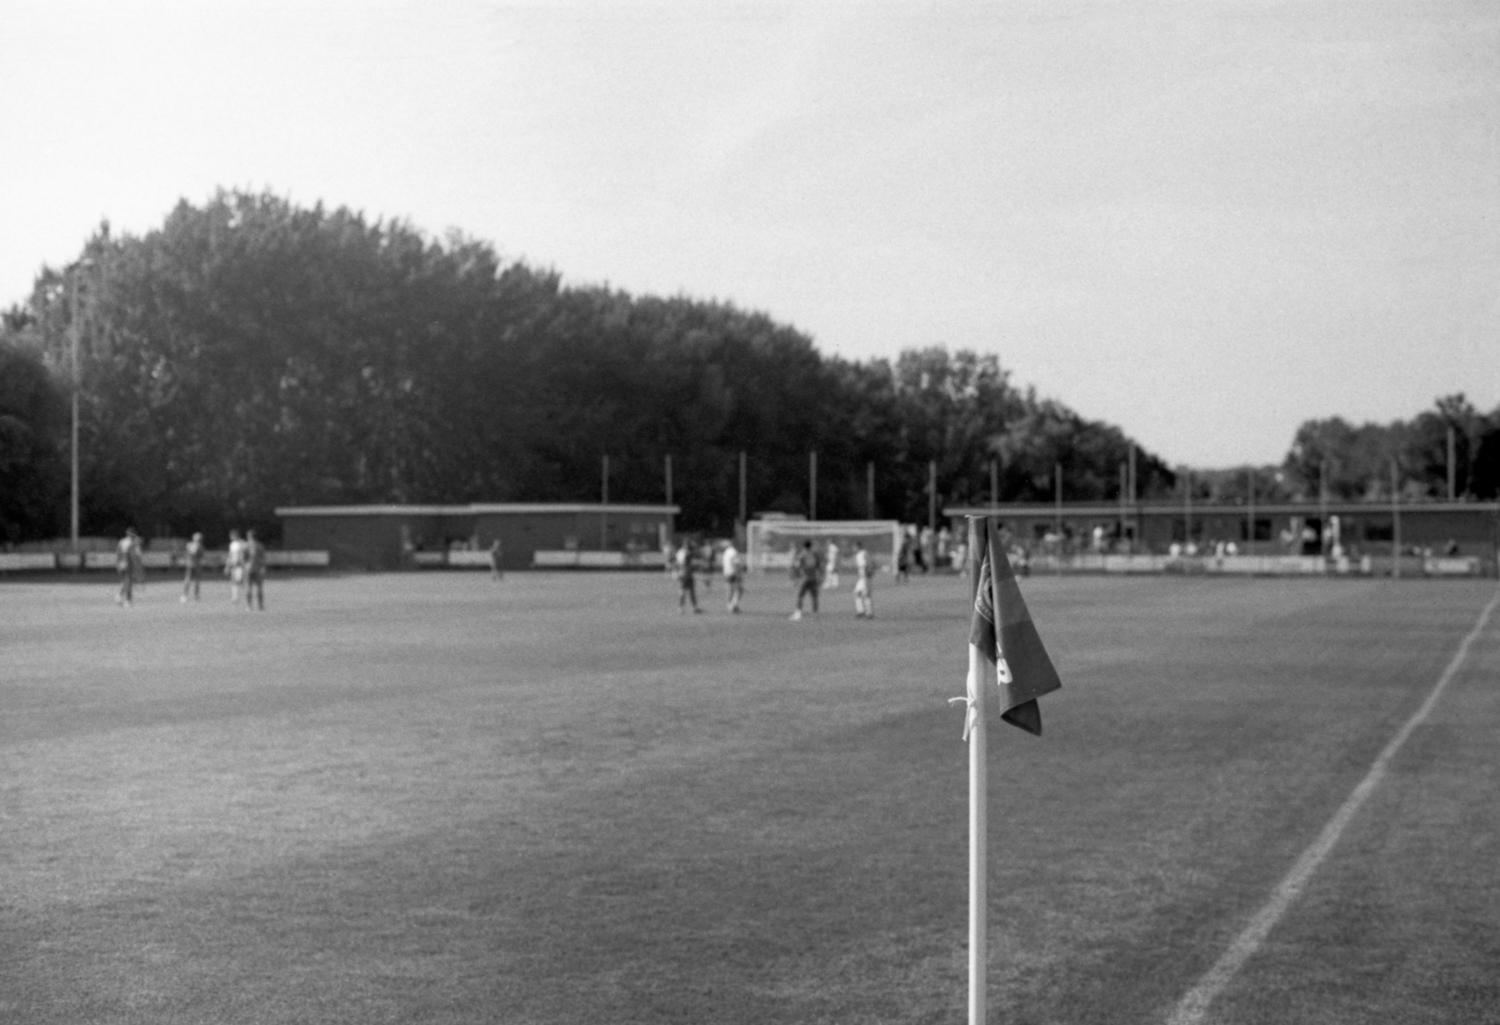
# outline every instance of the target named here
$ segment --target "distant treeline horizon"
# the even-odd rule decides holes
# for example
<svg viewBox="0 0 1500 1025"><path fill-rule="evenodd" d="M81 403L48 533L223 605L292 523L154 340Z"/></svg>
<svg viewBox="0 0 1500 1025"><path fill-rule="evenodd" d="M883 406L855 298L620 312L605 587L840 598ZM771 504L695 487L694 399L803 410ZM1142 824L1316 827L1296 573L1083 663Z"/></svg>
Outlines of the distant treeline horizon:
<svg viewBox="0 0 1500 1025"><path fill-rule="evenodd" d="M102 224L67 268L42 270L28 299L0 317L0 543L63 536L69 529L71 409L77 345L81 533L112 534L131 524L151 534L223 533L233 525L278 533L276 506L601 500L606 455L611 502L662 503L668 456L681 528L728 534L740 512L739 453L746 453L746 510L809 514L809 453L817 453L817 517L928 521L930 465L936 464L937 505L987 503L994 482L1003 501L1052 501L1059 467L1064 501L1116 501L1133 446L1136 497L1234 501L1302 498L1325 486L1338 498L1378 498L1395 484L1410 498L1446 497L1452 449L1456 495L1492 499L1500 488L1500 408L1483 415L1457 394L1408 421L1354 426L1336 417L1301 424L1282 465L1181 472L1110 425L1015 384L997 356L935 346L905 350L894 360L851 361L820 354L809 335L729 303L633 295L601 286L564 286L560 273L502 259L491 244L452 232L439 240L401 221L371 221L347 209L301 208L275 195L221 191L201 207L182 201L157 230L118 238ZM866 490L874 466L874 510Z"/></svg>

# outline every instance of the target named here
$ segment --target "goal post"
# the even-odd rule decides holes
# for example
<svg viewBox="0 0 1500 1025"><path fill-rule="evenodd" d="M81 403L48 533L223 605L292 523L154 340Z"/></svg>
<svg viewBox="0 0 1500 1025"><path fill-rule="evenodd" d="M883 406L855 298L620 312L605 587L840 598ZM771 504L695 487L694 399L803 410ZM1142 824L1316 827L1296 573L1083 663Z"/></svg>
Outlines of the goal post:
<svg viewBox="0 0 1500 1025"><path fill-rule="evenodd" d="M811 521L774 519L770 520L751 520L746 526L746 566L753 571L788 571L795 551L810 539L820 557L825 557L830 541L838 546L838 568L852 572L856 542L861 543L881 570L894 571L903 529L896 520Z"/></svg>

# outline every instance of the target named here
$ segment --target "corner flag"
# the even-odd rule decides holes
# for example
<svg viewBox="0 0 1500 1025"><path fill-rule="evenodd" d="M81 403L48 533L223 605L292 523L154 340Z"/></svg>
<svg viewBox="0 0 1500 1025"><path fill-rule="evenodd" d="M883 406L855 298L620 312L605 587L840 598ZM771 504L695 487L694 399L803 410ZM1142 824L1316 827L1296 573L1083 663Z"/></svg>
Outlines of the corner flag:
<svg viewBox="0 0 1500 1025"><path fill-rule="evenodd" d="M1000 539L996 520L991 517L971 517L972 563L979 571L971 576L974 602L969 641L995 670L1000 693L1003 720L1035 735L1041 735L1041 717L1037 699L1062 687L1026 607Z"/></svg>
<svg viewBox="0 0 1500 1025"><path fill-rule="evenodd" d="M971 620L966 697L950 699L968 706L963 736L969 747L970 786L969 815L969 1025L986 1025L988 947L987 934L987 729L985 721L984 680L992 669L999 685L1002 719L1033 734L1041 735L1041 722L1038 698L1062 686L1033 624L1000 541L997 521L990 517L969 517L972 616Z"/></svg>

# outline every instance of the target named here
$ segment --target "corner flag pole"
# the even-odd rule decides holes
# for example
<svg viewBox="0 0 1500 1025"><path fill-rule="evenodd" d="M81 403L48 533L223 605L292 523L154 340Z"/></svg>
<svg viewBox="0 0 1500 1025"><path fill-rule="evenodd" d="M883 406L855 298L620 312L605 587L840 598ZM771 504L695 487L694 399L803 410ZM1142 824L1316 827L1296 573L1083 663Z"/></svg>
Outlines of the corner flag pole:
<svg viewBox="0 0 1500 1025"><path fill-rule="evenodd" d="M968 647L967 703L968 717L965 725L969 749L969 1025L985 1025L987 1016L987 729L984 712L985 657L972 639ZM981 585L982 568L983 520L971 517L969 521L970 581L971 597L976 595Z"/></svg>
<svg viewBox="0 0 1500 1025"><path fill-rule="evenodd" d="M964 737L970 753L969 980L969 1025L985 1025L987 1013L987 743L985 712L985 683L993 671L1003 721L1037 736L1042 732L1038 698L1060 688L1060 681L1025 606L1000 535L998 517L969 517L971 619L966 697L950 700L967 704Z"/></svg>
<svg viewBox="0 0 1500 1025"><path fill-rule="evenodd" d="M986 1025L987 1015L987 776L987 743L982 699L982 656L971 646L970 654L969 693L974 696L974 725L969 738L970 787L969 820L969 1025Z"/></svg>

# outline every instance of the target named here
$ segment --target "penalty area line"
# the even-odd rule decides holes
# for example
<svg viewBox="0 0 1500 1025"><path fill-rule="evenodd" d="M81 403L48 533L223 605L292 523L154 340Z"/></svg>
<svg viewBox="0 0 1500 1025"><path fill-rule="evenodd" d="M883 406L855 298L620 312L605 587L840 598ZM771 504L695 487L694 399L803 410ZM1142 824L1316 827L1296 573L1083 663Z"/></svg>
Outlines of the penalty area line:
<svg viewBox="0 0 1500 1025"><path fill-rule="evenodd" d="M1266 937L1303 890L1313 874L1338 841L1350 822L1384 777L1389 764L1414 730L1427 718L1440 696L1466 659L1470 647L1481 634L1500 600L1500 589L1496 590L1423 703L1383 749L1367 773L1309 847L1303 852L1263 906L1219 959L1182 998L1167 1025L1202 1025L1209 1006L1259 948Z"/></svg>

